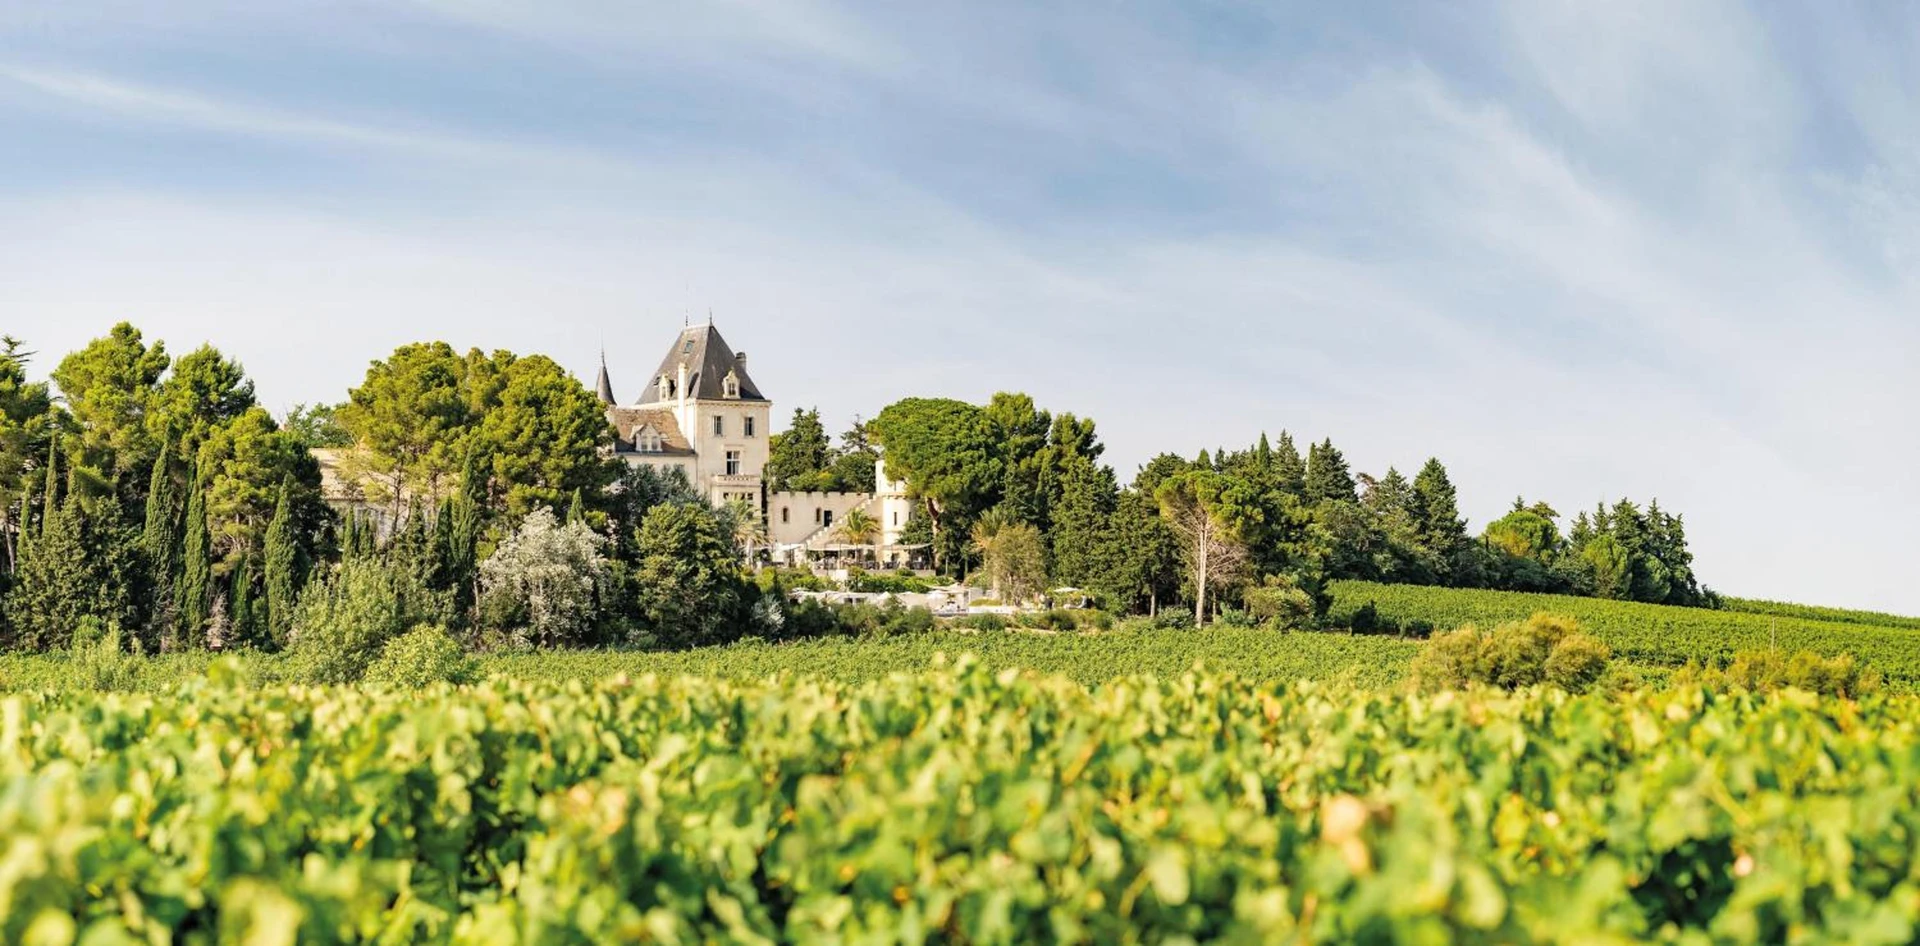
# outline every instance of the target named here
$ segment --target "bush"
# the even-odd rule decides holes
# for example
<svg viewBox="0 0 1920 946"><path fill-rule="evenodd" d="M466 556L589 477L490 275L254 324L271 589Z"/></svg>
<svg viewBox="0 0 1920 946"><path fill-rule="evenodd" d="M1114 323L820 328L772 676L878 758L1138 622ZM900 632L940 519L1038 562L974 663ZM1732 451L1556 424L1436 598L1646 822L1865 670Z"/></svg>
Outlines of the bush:
<svg viewBox="0 0 1920 946"><path fill-rule="evenodd" d="M1193 630L1195 625L1193 616L1190 612L1177 608L1162 611L1150 619L1151 627L1162 630Z"/></svg>
<svg viewBox="0 0 1920 946"><path fill-rule="evenodd" d="M143 661L140 656L127 650L118 624L104 623L93 617L82 617L76 627L70 659L75 683L84 688L105 691L127 691L137 686Z"/></svg>
<svg viewBox="0 0 1920 946"><path fill-rule="evenodd" d="M889 598L880 604L856 603L832 606L831 610L840 627L840 633L852 636L869 637L888 637L924 633L934 630L938 623L929 609L917 607L905 607L896 599Z"/></svg>
<svg viewBox="0 0 1920 946"><path fill-rule="evenodd" d="M1316 604L1312 596L1289 579L1270 576L1261 587L1249 589L1243 595L1246 611L1257 623L1269 625L1283 630L1296 630L1312 628L1316 623ZM1354 630L1364 633L1374 628L1360 628L1361 618L1357 614L1354 624ZM1371 608L1361 609L1365 614L1372 614Z"/></svg>
<svg viewBox="0 0 1920 946"><path fill-rule="evenodd" d="M759 570L755 575L756 584L763 593L772 593L776 591L830 591L831 582L807 569L772 567Z"/></svg>
<svg viewBox="0 0 1920 946"><path fill-rule="evenodd" d="M286 672L289 681L318 684L344 684L358 681L389 640L416 624L432 622L438 615L433 596L424 593L405 574L375 559L350 559L342 562L336 574L312 581L302 593L296 612Z"/></svg>
<svg viewBox="0 0 1920 946"><path fill-rule="evenodd" d="M478 665L459 642L439 626L422 625L387 642L376 660L368 666L362 678L364 682L414 689L441 682L459 684L474 682L478 677Z"/></svg>
<svg viewBox="0 0 1920 946"><path fill-rule="evenodd" d="M1070 631L1075 629L1077 625L1072 612L1062 609L1056 609L1047 611L1021 615L1020 620L1021 625L1031 629L1057 631Z"/></svg>
<svg viewBox="0 0 1920 946"><path fill-rule="evenodd" d="M955 626L960 628L977 631L986 632L1004 631L1011 626L1011 622L1006 616L993 613L970 614L956 621Z"/></svg>
<svg viewBox="0 0 1920 946"><path fill-rule="evenodd" d="M483 593L481 611L488 627L524 634L530 642L540 646L588 644L597 601L609 584L609 573L601 549L605 541L583 522L560 524L551 511L543 507L534 510L479 568Z"/></svg>
<svg viewBox="0 0 1920 946"><path fill-rule="evenodd" d="M933 590L931 585L909 572L891 574L867 572L858 568L850 570L846 585L849 592L887 594L925 594Z"/></svg>
<svg viewBox="0 0 1920 946"><path fill-rule="evenodd" d="M1095 609L1071 611L1076 627L1081 630L1092 630L1105 631L1113 629L1116 623L1115 617L1107 611Z"/></svg>
<svg viewBox="0 0 1920 946"><path fill-rule="evenodd" d="M1673 682L1677 684L1689 683L1714 688L1736 688L1756 692L1771 692L1788 686L1823 695L1853 699L1878 691L1884 683L1881 674L1847 654L1826 659L1809 651L1801 651L1788 656L1770 651L1739 651L1725 669L1704 669L1692 662L1674 675Z"/></svg>
<svg viewBox="0 0 1920 946"><path fill-rule="evenodd" d="M1216 623L1221 626L1229 628L1248 629L1258 627L1262 622L1251 613L1241 609L1226 609L1219 614Z"/></svg>
<svg viewBox="0 0 1920 946"><path fill-rule="evenodd" d="M1605 674L1612 653L1605 644L1579 631L1577 623L1570 618L1542 613L1523 621L1504 625L1485 633L1470 625L1432 639L1410 665L1410 673L1417 684L1430 690L1482 685L1513 689L1548 683L1573 692L1585 692Z"/></svg>

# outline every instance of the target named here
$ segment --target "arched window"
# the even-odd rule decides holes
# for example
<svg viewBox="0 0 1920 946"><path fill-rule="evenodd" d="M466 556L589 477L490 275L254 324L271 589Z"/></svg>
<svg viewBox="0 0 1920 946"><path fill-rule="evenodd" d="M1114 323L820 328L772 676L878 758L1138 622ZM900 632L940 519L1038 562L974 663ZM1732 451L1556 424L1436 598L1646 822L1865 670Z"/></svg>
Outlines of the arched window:
<svg viewBox="0 0 1920 946"><path fill-rule="evenodd" d="M737 373L730 371L722 381L723 397L730 399L736 399L740 397L740 385Z"/></svg>

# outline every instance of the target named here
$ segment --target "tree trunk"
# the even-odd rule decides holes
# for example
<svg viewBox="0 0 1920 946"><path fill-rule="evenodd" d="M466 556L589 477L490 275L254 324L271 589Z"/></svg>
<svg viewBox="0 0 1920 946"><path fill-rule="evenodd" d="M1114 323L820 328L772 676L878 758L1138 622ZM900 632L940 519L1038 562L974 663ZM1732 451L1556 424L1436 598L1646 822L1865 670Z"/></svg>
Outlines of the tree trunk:
<svg viewBox="0 0 1920 946"><path fill-rule="evenodd" d="M1203 526L1202 530L1198 533L1194 555L1195 561L1195 622L1196 628L1205 625L1209 561L1211 546L1210 530Z"/></svg>

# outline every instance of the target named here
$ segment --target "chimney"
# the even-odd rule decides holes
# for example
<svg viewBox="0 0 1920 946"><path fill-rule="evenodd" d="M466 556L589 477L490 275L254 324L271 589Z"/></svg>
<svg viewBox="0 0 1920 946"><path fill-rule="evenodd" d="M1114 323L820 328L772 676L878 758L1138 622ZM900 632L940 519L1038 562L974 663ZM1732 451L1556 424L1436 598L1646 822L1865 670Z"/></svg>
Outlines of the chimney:
<svg viewBox="0 0 1920 946"><path fill-rule="evenodd" d="M738 366L745 367L747 362L747 354L743 351L736 353L736 363Z"/></svg>

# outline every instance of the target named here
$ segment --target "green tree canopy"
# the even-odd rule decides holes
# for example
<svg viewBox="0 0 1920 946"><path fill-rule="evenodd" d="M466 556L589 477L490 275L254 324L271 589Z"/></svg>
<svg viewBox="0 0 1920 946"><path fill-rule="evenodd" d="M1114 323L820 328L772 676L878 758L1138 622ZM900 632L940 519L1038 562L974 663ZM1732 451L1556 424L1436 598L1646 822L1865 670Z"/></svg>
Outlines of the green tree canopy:
<svg viewBox="0 0 1920 946"><path fill-rule="evenodd" d="M265 533L275 513L282 484L294 485L295 516L310 522L318 513L320 474L316 462L297 438L281 430L264 408L254 406L224 425L213 428L198 452L198 466L205 483L206 520L215 555L222 563L222 573L263 549Z"/></svg>
<svg viewBox="0 0 1920 946"><path fill-rule="evenodd" d="M497 360L474 374L489 391L488 399L479 402L478 424L468 447L487 459L491 478L508 516L523 516L539 506L562 512L576 491L597 498L619 473L619 468L602 451L611 444L612 431L598 397L549 358L539 355ZM497 385L493 368L498 365Z"/></svg>
<svg viewBox="0 0 1920 946"><path fill-rule="evenodd" d="M832 461L832 446L817 408L807 409L796 408L787 430L774 434L769 441L769 459L764 472L768 491L813 490Z"/></svg>
<svg viewBox="0 0 1920 946"><path fill-rule="evenodd" d="M126 495L137 496L144 483L157 443L147 424L147 414L154 401L158 384L171 361L161 341L147 346L139 329L124 321L114 326L109 334L64 357L51 376L73 420L76 436L67 439L69 458L78 479L96 491L130 485Z"/></svg>
<svg viewBox="0 0 1920 946"><path fill-rule="evenodd" d="M246 376L241 365L225 357L210 345L203 346L173 361L170 371L154 390L151 404L145 418L148 435L154 443L176 443L182 455L190 456L210 435L213 430L234 420L255 406L254 384Z"/></svg>

